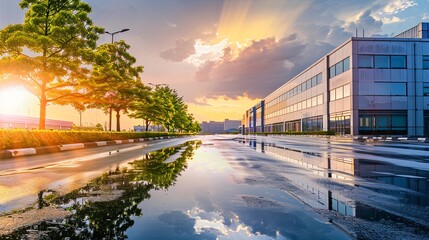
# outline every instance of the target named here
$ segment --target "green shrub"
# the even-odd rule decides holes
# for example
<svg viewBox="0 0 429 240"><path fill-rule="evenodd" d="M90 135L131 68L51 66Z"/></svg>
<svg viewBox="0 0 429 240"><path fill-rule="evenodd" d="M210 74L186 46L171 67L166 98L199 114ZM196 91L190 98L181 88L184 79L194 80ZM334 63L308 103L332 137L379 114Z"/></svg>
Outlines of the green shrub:
<svg viewBox="0 0 429 240"><path fill-rule="evenodd" d="M108 132L86 131L66 131L44 130L4 130L0 129L0 150L22 148L38 147L59 145L62 144L79 143L101 141L120 140L155 137L168 136L180 136L186 134L176 133L154 132Z"/></svg>

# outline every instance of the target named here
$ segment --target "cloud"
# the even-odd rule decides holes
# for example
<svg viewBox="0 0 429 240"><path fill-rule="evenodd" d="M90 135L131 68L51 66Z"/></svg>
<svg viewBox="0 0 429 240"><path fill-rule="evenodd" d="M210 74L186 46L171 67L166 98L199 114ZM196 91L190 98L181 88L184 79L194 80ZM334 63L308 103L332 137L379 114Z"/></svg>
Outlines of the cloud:
<svg viewBox="0 0 429 240"><path fill-rule="evenodd" d="M371 15L371 10L366 10L368 11L363 12L355 22L348 23L346 27L346 29L350 32L354 32L356 29L365 31L365 36L369 36L380 33L381 31L381 26L383 25L383 21L379 20L377 20L372 16Z"/></svg>
<svg viewBox="0 0 429 240"><path fill-rule="evenodd" d="M383 9L383 13L388 14L395 14L402 11L406 10L406 9L417 5L417 3L415 1L411 0L395 0L386 5Z"/></svg>
<svg viewBox="0 0 429 240"><path fill-rule="evenodd" d="M314 61L314 55L305 56L307 44L301 42L295 34L283 38L279 39L271 37L255 41L252 41L250 45L238 51L237 56L233 56L232 52L230 48L225 48L223 57L216 61L207 61L199 68L195 75L197 81L204 82L211 88L211 96L224 95L228 97L234 98L246 92L252 98L261 98L285 82L291 77L298 72L296 66L297 62L301 71L301 59L306 58ZM285 62L287 66L290 69L285 68Z"/></svg>
<svg viewBox="0 0 429 240"><path fill-rule="evenodd" d="M177 26L177 24L166 21L166 23L169 27L174 28L178 27Z"/></svg>
<svg viewBox="0 0 429 240"><path fill-rule="evenodd" d="M180 62L187 58L193 54L195 53L195 49L194 44L195 44L195 40L191 39L187 39L187 40L183 39L179 39L177 40L176 41L176 46L173 48L167 50L160 53L160 57L165 58L163 59L169 60L175 62Z"/></svg>
<svg viewBox="0 0 429 240"><path fill-rule="evenodd" d="M394 23L403 22L404 20L399 18L399 17L394 16L392 17L384 17L382 20L384 24L390 24Z"/></svg>

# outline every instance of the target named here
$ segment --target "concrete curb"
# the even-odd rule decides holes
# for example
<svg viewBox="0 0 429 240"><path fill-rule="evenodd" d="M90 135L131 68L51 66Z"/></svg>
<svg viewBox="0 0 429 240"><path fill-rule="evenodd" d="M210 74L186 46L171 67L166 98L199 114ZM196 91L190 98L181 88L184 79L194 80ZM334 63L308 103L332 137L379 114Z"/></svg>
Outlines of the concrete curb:
<svg viewBox="0 0 429 240"><path fill-rule="evenodd" d="M356 140L368 142L380 141L389 142L412 142L429 143L429 137L398 137L380 136L354 136L353 139Z"/></svg>
<svg viewBox="0 0 429 240"><path fill-rule="evenodd" d="M90 148L106 146L123 144L140 142L149 141L160 139L165 139L178 138L175 136L170 136L166 137L145 138L129 139L125 140L103 141L80 143L66 144L55 146L40 147L30 148L14 149L4 150L0 150L0 160L19 157L23 156L34 155L38 155L50 153L66 151L78 149Z"/></svg>

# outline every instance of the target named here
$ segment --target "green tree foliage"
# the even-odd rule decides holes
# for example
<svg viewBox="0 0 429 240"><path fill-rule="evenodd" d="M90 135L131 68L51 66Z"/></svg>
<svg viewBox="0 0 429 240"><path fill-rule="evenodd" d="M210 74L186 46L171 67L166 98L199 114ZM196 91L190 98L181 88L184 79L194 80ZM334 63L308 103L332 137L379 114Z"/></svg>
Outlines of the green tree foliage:
<svg viewBox="0 0 429 240"><path fill-rule="evenodd" d="M119 41L112 44L104 44L97 47L95 54L95 62L90 80L87 82L86 89L90 89L91 97L86 104L89 107L102 109L111 116L112 111L116 111L116 125L117 131L120 131L120 116L121 112L126 113L136 98L140 96L144 96L144 93L149 91L141 84L140 75L143 71L143 66L134 66L136 62L136 58L131 55L128 51L130 46L123 41ZM112 128L109 125L109 130Z"/></svg>
<svg viewBox="0 0 429 240"><path fill-rule="evenodd" d="M102 28L94 26L88 15L91 11L91 6L79 0L22 0L19 5L23 9L28 9L26 13L24 23L20 24L10 25L0 31L0 79L4 84L8 82L14 84L18 83L37 96L40 102L40 120L39 129L45 129L46 107L49 103L64 105L71 104L77 108L82 109L81 103L87 92L82 87L89 77L91 63L98 35L104 32Z"/></svg>
<svg viewBox="0 0 429 240"><path fill-rule="evenodd" d="M157 85L150 94L144 97L136 98L132 108L133 112L129 117L140 118L145 121L146 131L151 123L160 124L169 132L173 132L177 131L182 132L200 132L199 124L195 120L192 114L188 113L188 106L183 102L183 97L179 96L176 90L166 85L165 86Z"/></svg>

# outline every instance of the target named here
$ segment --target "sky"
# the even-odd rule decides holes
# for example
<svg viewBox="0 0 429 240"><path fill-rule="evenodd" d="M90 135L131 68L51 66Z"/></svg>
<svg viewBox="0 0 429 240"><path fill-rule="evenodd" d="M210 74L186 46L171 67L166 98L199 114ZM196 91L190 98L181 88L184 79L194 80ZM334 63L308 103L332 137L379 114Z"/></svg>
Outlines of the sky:
<svg viewBox="0 0 429 240"><path fill-rule="evenodd" d="M222 121L226 119L241 119L245 111L271 92L305 69L312 63L355 34L357 28L359 37L365 30L365 36L390 37L418 24L422 21L429 21L429 0L256 0L252 1L238 0L108 0L85 0L93 7L91 17L95 25L100 26L111 32L127 28L131 30L114 36L116 40L124 40L131 45L130 51L137 59L137 64L145 66L141 77L144 84L167 84L178 91L188 105L190 111L198 121ZM10 113L22 115L38 116L38 106L37 99L31 96L26 96L26 92L19 88L4 90L0 86L0 113ZM18 7L19 0L0 0L0 27L23 22L25 11ZM54 119L69 120L79 124L79 114L70 107L56 106L48 106L48 118ZM104 125L108 118L99 110L86 110L83 114L83 126L99 123ZM122 123L124 129L130 129L134 125L141 124L142 120L132 120L124 117ZM110 41L110 35L101 35L98 44L102 44ZM12 103L8 99L12 96L17 100Z"/></svg>

